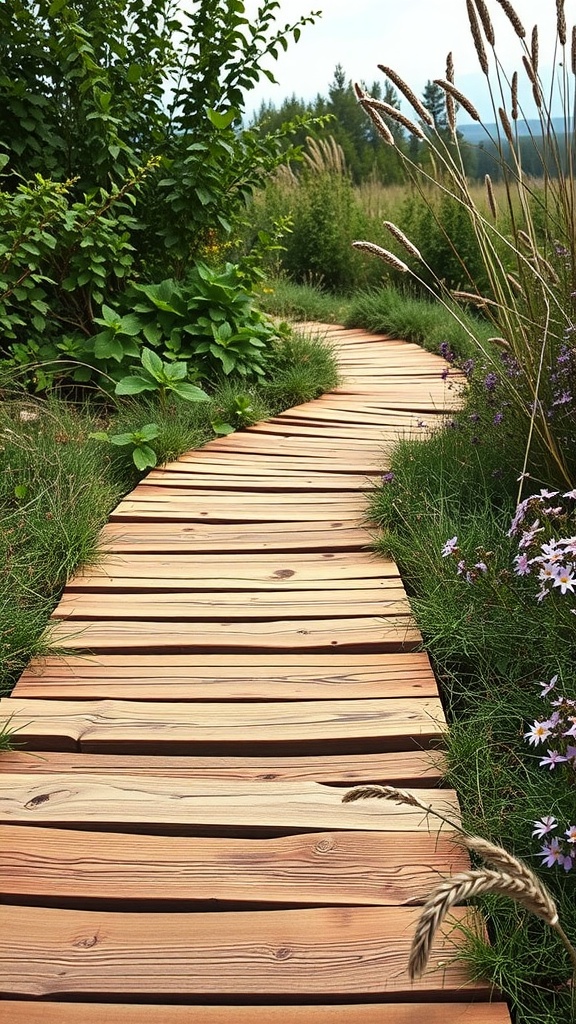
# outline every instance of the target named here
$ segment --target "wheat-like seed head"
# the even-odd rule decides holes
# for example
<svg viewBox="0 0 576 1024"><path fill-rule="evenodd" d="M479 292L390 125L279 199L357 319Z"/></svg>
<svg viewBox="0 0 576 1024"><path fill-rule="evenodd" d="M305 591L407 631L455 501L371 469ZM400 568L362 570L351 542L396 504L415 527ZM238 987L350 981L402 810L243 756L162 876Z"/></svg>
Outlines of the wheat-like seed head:
<svg viewBox="0 0 576 1024"><path fill-rule="evenodd" d="M535 71L532 63L525 54L522 57L523 64L529 79L532 85L532 90L535 102L538 108L542 108L542 102L541 91Z"/></svg>
<svg viewBox="0 0 576 1024"><path fill-rule="evenodd" d="M497 217L497 210L495 198L492 181L490 175L486 173L485 178L485 183L488 201L489 205L492 215L496 220Z"/></svg>
<svg viewBox="0 0 576 1024"><path fill-rule="evenodd" d="M511 115L514 121L518 119L518 73L515 71L512 76L511 89Z"/></svg>
<svg viewBox="0 0 576 1024"><path fill-rule="evenodd" d="M446 111L448 124L453 136L456 132L456 107L453 97L447 92L445 97L446 103ZM446 60L446 80L454 85L454 64L452 52L449 52Z"/></svg>
<svg viewBox="0 0 576 1024"><path fill-rule="evenodd" d="M422 262L422 255L418 249L396 225L388 221L383 221L384 225L398 242L405 248L408 253L418 260Z"/></svg>
<svg viewBox="0 0 576 1024"><path fill-rule="evenodd" d="M480 857L488 864L500 871L522 880L542 890L542 894L550 899L552 904L552 897L548 894L547 890L527 865L502 847L481 837L464 835L460 840L467 848ZM489 339L494 341L497 339Z"/></svg>
<svg viewBox="0 0 576 1024"><path fill-rule="evenodd" d="M460 103L473 120L480 122L480 116L475 107L467 97L463 94L450 82L443 79L436 79L433 83L438 85L447 93L453 96L456 101Z"/></svg>
<svg viewBox="0 0 576 1024"><path fill-rule="evenodd" d="M492 301L478 294L460 290L453 290L451 293L455 300L473 303L479 307L484 307Z"/></svg>
<svg viewBox="0 0 576 1024"><path fill-rule="evenodd" d="M411 979L419 978L426 967L435 933L451 908L462 901L484 893L498 893L506 895L554 927L558 922L557 909L549 894L543 890L534 876L529 880L500 871L485 868L458 873L440 883L427 900L417 925L409 957L408 972Z"/></svg>
<svg viewBox="0 0 576 1024"><path fill-rule="evenodd" d="M571 48L571 68L572 72L576 77L576 25L572 27Z"/></svg>
<svg viewBox="0 0 576 1024"><path fill-rule="evenodd" d="M476 7L488 42L491 46L495 46L495 34L486 3L482 0L475 0Z"/></svg>
<svg viewBox="0 0 576 1024"><path fill-rule="evenodd" d="M370 118L378 133L388 145L395 146L395 139L390 129L378 112L372 108L365 100L361 100L360 104Z"/></svg>
<svg viewBox="0 0 576 1024"><path fill-rule="evenodd" d="M405 273L409 273L409 267L402 261L392 253L371 242L361 241L353 241L352 245L355 249L373 254L400 272Z"/></svg>
<svg viewBox="0 0 576 1024"><path fill-rule="evenodd" d="M556 0L557 18L557 32L560 43L564 46L567 40L567 28L564 7L564 0Z"/></svg>
<svg viewBox="0 0 576 1024"><path fill-rule="evenodd" d="M531 63L536 76L538 72L539 54L539 46L538 27L536 24L532 30L531 43Z"/></svg>
<svg viewBox="0 0 576 1024"><path fill-rule="evenodd" d="M514 137L512 131L511 125L507 113L503 108L499 108L499 112L500 120L506 136L506 137L512 149L514 145Z"/></svg>
<svg viewBox="0 0 576 1024"><path fill-rule="evenodd" d="M372 785L356 787L346 793L342 799L342 803L355 802L361 799L385 799L394 801L405 805L418 807L428 812L431 810L430 806L417 798L414 793L389 786Z"/></svg>
<svg viewBox="0 0 576 1024"><path fill-rule="evenodd" d="M488 76L489 72L489 68L487 56L485 50L475 7L471 0L466 0L467 9L471 33L481 68L484 74Z"/></svg>
<svg viewBox="0 0 576 1024"><path fill-rule="evenodd" d="M386 102L375 99L369 95L363 100L370 108L381 111L394 120L395 120L408 130L411 134L424 141L426 137L420 126L408 118L394 107Z"/></svg>
<svg viewBox="0 0 576 1024"><path fill-rule="evenodd" d="M402 93L411 105L421 119L431 127L434 127L434 122L430 112L426 109L410 87L394 70L379 63L378 67L393 83Z"/></svg>
<svg viewBox="0 0 576 1024"><path fill-rule="evenodd" d="M515 31L519 38L524 39L526 35L526 32L520 19L509 0L497 0L497 1L504 11L509 19Z"/></svg>
<svg viewBox="0 0 576 1024"><path fill-rule="evenodd" d="M508 350L511 348L510 344L504 338L498 337L492 337L488 339L488 342L494 344L503 349Z"/></svg>

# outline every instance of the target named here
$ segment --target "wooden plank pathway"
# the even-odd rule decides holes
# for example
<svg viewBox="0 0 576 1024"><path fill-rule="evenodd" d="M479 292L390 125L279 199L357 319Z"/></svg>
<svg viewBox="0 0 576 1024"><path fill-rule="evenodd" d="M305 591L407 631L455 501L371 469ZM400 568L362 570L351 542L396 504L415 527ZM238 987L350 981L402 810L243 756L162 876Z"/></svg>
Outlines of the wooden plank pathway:
<svg viewBox="0 0 576 1024"><path fill-rule="evenodd" d="M418 347L379 335L315 325L337 346L343 381L333 392L234 435L216 440L151 473L121 502L102 532L102 559L70 580L50 626L57 654L31 663L0 711L18 730L19 751L0 757L0 1021L12 1024L359 1024L411 1024L425 1014L428 1024L507 1024L506 1004L454 959L465 929L483 927L475 911L459 908L436 941L429 971L411 984L404 968L420 906L438 876L466 868L466 855L416 808L372 801L341 804L345 787L369 781L412 787L434 807L458 816L456 795L443 787L441 743L445 723L436 685L395 564L371 554L365 493L385 469L392 445L401 433L427 433L459 399L441 378L442 361Z"/></svg>

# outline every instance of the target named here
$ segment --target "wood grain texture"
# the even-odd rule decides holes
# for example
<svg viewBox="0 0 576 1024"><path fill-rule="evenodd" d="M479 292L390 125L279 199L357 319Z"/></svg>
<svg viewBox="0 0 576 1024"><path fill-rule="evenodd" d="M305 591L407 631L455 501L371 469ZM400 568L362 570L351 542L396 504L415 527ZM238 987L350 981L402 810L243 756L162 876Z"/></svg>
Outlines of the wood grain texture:
<svg viewBox="0 0 576 1024"><path fill-rule="evenodd" d="M328 619L369 616L411 616L409 601L399 580L390 580L378 586L356 589L352 580L348 588L332 588L329 581L313 592L306 590L227 592L202 591L141 593L137 592L66 593L52 613L52 618L70 620L145 620L191 622L240 622L288 619L304 620L323 617Z"/></svg>
<svg viewBox="0 0 576 1024"><path fill-rule="evenodd" d="M55 645L69 650L102 651L144 650L148 653L153 650L186 652L196 650L205 653L216 650L227 651L302 651L385 652L412 651L421 644L422 638L412 619L406 616L367 616L359 618L308 619L304 622L279 620L271 622L213 622L191 628L189 624L164 621L104 621L94 622L79 620L69 622L53 621L49 629L49 639Z"/></svg>
<svg viewBox="0 0 576 1024"><path fill-rule="evenodd" d="M437 696L437 685L426 653L347 655L344 660L338 655L299 655L282 655L268 654L256 658L250 655L118 655L51 657L32 659L12 693L18 697L41 697L52 700L65 698L176 700L256 700L260 701L346 699Z"/></svg>
<svg viewBox="0 0 576 1024"><path fill-rule="evenodd" d="M309 782L276 782L212 781L209 787L198 781L123 775L119 778L102 780L92 774L12 774L5 772L0 775L0 823L5 824L100 827L137 825L152 829L170 826L185 829L191 834L248 834L271 830L279 834L305 830L320 831L336 829L384 832L418 831L427 815L421 808L384 801L366 800L343 804L341 789ZM455 793L450 790L418 789L418 796L426 805L458 820L459 812Z"/></svg>
<svg viewBox="0 0 576 1024"><path fill-rule="evenodd" d="M386 580L399 580L399 572L394 562L367 552L326 552L315 553L295 552L283 558L273 554L263 555L232 555L227 558L204 555L200 560L197 556L181 555L177 558L134 554L118 555L109 554L97 565L80 570L66 584L66 593L79 590L92 591L131 587L140 590L182 589L235 591L256 590L314 590L326 587L343 589L384 585Z"/></svg>
<svg viewBox="0 0 576 1024"><path fill-rule="evenodd" d="M484 981L470 981L464 966L452 960L462 936L454 924L437 936L430 963L437 967L412 984L405 973L408 951L418 913L417 908L344 908L211 914L129 914L5 906L0 911L0 956L5 964L2 979L3 994L30 996L104 994L126 998L132 995L265 995L269 996L370 995L389 999L429 992L467 1002L473 992L477 998L489 999L489 987ZM478 920L474 912L455 907L452 920L473 927Z"/></svg>
<svg viewBox="0 0 576 1024"><path fill-rule="evenodd" d="M370 739L381 749L403 749L417 741L421 747L443 736L445 721L440 701L435 698L393 698L384 700L280 702L270 703L175 703L122 701L76 702L19 699L14 697L0 701L0 712L8 717L18 733L18 740L37 749L126 750L162 753L177 752L177 748L209 745L240 748L248 744L281 747L285 745L339 743L345 745L355 738L359 752Z"/></svg>
<svg viewBox="0 0 576 1024"><path fill-rule="evenodd" d="M134 523L124 522L107 524L100 533L101 552L145 553L208 554L235 554L241 552L253 552L259 554L265 552L278 553L310 551L317 552L362 551L371 545L377 531L337 521L329 524L309 522L305 525L291 522L259 524L243 523L240 528L234 524L174 524Z"/></svg>
<svg viewBox="0 0 576 1024"><path fill-rule="evenodd" d="M233 1006L210 1006L194 1004L192 1019L190 1006L169 1006L138 1004L36 1002L6 1000L0 1004L0 1024L103 1024L104 1019L107 1024L191 1024L191 1018L195 1024L412 1024L425 1019L427 1024L510 1024L510 1018L505 1003L451 1003L421 1002L335 1005Z"/></svg>
<svg viewBox="0 0 576 1024"><path fill-rule="evenodd" d="M16 897L72 898L107 903L120 900L151 901L229 901L244 903L402 906L424 901L441 874L466 870L469 862L466 852L445 836L416 833L323 832L272 839L225 839L128 835L43 828L0 826L0 894Z"/></svg>
<svg viewBox="0 0 576 1024"><path fill-rule="evenodd" d="M281 756L260 757L226 756L160 756L89 754L72 752L32 751L3 752L0 758L0 772L19 772L47 775L54 773L91 773L105 779L123 774L163 778L198 779L209 785L215 780L266 781L299 780L352 786L367 782L383 783L407 788L432 787L439 784L445 771L445 758L440 750L419 750L375 754L325 755L312 754L307 757Z"/></svg>

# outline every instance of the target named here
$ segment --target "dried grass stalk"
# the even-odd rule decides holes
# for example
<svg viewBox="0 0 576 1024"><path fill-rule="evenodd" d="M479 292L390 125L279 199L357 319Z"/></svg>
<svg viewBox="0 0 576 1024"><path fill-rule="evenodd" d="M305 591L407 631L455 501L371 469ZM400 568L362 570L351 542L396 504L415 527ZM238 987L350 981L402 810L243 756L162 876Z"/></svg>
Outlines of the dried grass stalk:
<svg viewBox="0 0 576 1024"><path fill-rule="evenodd" d="M434 127L434 122L430 112L426 109L410 87L392 68L379 64L378 67L393 83L400 91L408 101L421 119L431 127Z"/></svg>
<svg viewBox="0 0 576 1024"><path fill-rule="evenodd" d="M522 229L517 230L517 239L527 251L529 251L531 255L534 254L534 244L532 238Z"/></svg>
<svg viewBox="0 0 576 1024"><path fill-rule="evenodd" d="M466 111L473 120L480 122L480 115L469 99L463 94L450 82L443 79L436 79L433 83L438 85L447 93L451 95Z"/></svg>
<svg viewBox="0 0 576 1024"><path fill-rule="evenodd" d="M492 337L488 339L488 342L506 350L510 350L511 346L504 338L500 337Z"/></svg>
<svg viewBox="0 0 576 1024"><path fill-rule="evenodd" d="M488 202L492 215L496 220L497 216L497 209L494 191L492 181L490 175L486 173L485 178L485 183Z"/></svg>
<svg viewBox="0 0 576 1024"><path fill-rule="evenodd" d="M364 251L376 256L395 269L403 273L409 273L409 267L402 261L392 253L371 242L361 241L353 241L351 246L360 251Z"/></svg>
<svg viewBox="0 0 576 1024"><path fill-rule="evenodd" d="M451 293L456 300L472 303L480 308L484 307L492 301L478 294L460 290L453 290Z"/></svg>
<svg viewBox="0 0 576 1024"><path fill-rule="evenodd" d="M576 77L576 25L572 27L571 48L571 68L572 72Z"/></svg>
<svg viewBox="0 0 576 1024"><path fill-rule="evenodd" d="M523 877L485 868L456 874L440 883L425 904L417 926L409 957L408 972L411 979L419 978L426 967L435 933L451 908L467 899L486 893L499 893L509 897L553 927L558 924L558 913L552 898L541 886L536 877L526 867L527 877Z"/></svg>
<svg viewBox="0 0 576 1024"><path fill-rule="evenodd" d="M481 69L487 77L489 73L489 67L488 60L484 46L475 7L471 0L466 0L466 4L471 33L477 54Z"/></svg>
<svg viewBox="0 0 576 1024"><path fill-rule="evenodd" d="M522 60L529 79L533 86L537 84L537 79L535 71L531 60L529 60L527 56L523 54Z"/></svg>
<svg viewBox="0 0 576 1024"><path fill-rule="evenodd" d="M556 0L557 20L557 31L559 40L562 46L566 45L567 37L567 28L564 7L564 0Z"/></svg>
<svg viewBox="0 0 576 1024"><path fill-rule="evenodd" d="M413 257L422 262L422 255L418 249L408 238L396 224L385 220L384 225L393 236L406 250Z"/></svg>
<svg viewBox="0 0 576 1024"><path fill-rule="evenodd" d="M526 32L519 17L509 1L510 0L497 0L497 1L507 16L519 38L524 39L526 35Z"/></svg>
<svg viewBox="0 0 576 1024"><path fill-rule="evenodd" d="M426 137L419 125L412 121L390 104L367 95L363 102L370 108L381 111L404 127L413 135L424 141Z"/></svg>
<svg viewBox="0 0 576 1024"><path fill-rule="evenodd" d="M510 273L507 273L506 276L508 280L518 295L523 296L521 297L526 298L524 290L519 280L515 276Z"/></svg>
<svg viewBox="0 0 576 1024"><path fill-rule="evenodd" d="M487 41L491 46L495 46L495 34L486 3L482 0L475 0L476 7L482 24Z"/></svg>
<svg viewBox="0 0 576 1024"><path fill-rule="evenodd" d="M395 142L394 136L389 127L376 111L371 108L368 103L369 96L360 86L358 83L354 83L354 88L358 101L370 118L381 138L389 145L394 146Z"/></svg>

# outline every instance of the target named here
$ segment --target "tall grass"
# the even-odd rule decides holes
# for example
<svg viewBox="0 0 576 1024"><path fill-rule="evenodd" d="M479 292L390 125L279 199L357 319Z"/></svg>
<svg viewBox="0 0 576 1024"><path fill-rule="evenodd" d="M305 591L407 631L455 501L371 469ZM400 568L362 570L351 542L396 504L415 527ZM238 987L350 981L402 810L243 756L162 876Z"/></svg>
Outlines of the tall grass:
<svg viewBox="0 0 576 1024"><path fill-rule="evenodd" d="M475 108L453 83L451 54L446 78L436 79L446 96L450 134L430 126L425 133L431 158L428 172L412 164L407 153L399 153L415 185L426 201L430 184L436 187L443 203L455 204L467 221L481 260L481 272L467 261L471 284L453 291L423 256L422 265L412 276L425 283L431 271L440 295L477 304L493 324L494 331L519 367L519 376L508 380L509 395L529 426L524 471L528 467L532 448L545 453L549 480L572 486L576 479L576 351L575 347L576 249L576 193L574 179L575 153L573 127L576 122L576 39L571 50L565 29L564 4L556 4L556 36L550 81L541 81L533 37L531 46L519 17L510 6L506 8L518 40L518 66L531 87L540 123L539 136L532 139L539 152L544 174L541 187L524 173L518 122L523 117L515 75L509 74L498 59L496 47L487 46L484 37L494 35L485 2L468 3L472 34L492 106L497 115L496 137L492 139L503 183L500 201L487 174L485 199L481 203L465 176L463 156L454 114L454 102L460 103L474 120L481 120ZM380 121L379 103L357 87L361 104L375 123ZM566 132L557 136L551 114L557 102L561 105ZM492 64L485 53L493 49Z"/></svg>

